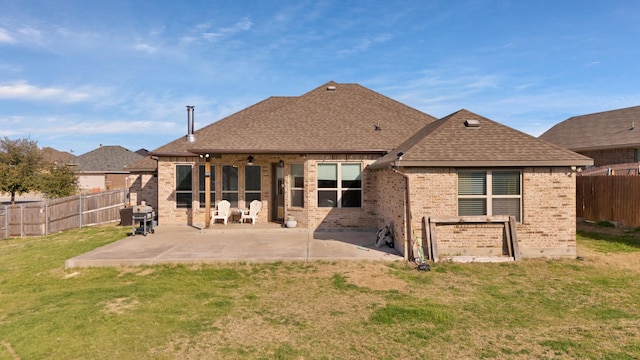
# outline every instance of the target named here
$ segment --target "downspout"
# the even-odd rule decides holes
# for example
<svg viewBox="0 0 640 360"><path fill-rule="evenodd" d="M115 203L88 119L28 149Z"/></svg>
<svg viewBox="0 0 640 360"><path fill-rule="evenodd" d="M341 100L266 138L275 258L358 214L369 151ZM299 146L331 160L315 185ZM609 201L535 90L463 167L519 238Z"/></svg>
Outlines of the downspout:
<svg viewBox="0 0 640 360"><path fill-rule="evenodd" d="M408 175L404 173L397 170L398 161L396 161L396 165L392 166L391 170L403 176L405 180L405 209L406 229L406 233L404 239L404 259L409 262L409 252L411 248L413 241L412 225L411 224L412 220L411 207L410 184L410 180Z"/></svg>

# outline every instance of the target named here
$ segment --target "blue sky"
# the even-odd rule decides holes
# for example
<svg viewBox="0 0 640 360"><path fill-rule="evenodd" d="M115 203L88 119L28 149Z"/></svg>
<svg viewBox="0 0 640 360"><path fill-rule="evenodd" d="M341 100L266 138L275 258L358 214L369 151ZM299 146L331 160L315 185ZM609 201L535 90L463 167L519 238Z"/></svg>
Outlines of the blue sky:
<svg viewBox="0 0 640 360"><path fill-rule="evenodd" d="M0 136L13 139L29 137L42 147L49 146L79 155L103 145L121 145L133 151L143 148L151 150L186 134L186 105L194 105L197 129L270 96L298 96L329 81L357 83L439 118L464 108L534 136L571 116L640 105L640 1L507 0L307 1L186 1L0 0Z"/></svg>

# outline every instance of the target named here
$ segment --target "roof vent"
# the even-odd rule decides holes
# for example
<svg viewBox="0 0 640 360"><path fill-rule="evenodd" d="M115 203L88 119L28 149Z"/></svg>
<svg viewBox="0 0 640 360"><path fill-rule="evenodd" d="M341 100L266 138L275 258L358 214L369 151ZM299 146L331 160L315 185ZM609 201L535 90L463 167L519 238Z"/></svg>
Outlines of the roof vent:
<svg viewBox="0 0 640 360"><path fill-rule="evenodd" d="M465 121L464 126L470 128L476 128L480 127L480 123L479 120L475 119L469 119Z"/></svg>
<svg viewBox="0 0 640 360"><path fill-rule="evenodd" d="M336 91L336 86L330 85L331 86L327 86L327 91Z"/></svg>

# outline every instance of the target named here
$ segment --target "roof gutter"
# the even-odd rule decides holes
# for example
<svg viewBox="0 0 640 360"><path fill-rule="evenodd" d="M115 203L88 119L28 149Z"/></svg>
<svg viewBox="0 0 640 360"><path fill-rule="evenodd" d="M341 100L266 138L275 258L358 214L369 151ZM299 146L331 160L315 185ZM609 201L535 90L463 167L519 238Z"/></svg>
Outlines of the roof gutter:
<svg viewBox="0 0 640 360"><path fill-rule="evenodd" d="M387 150L377 149L339 149L335 150L319 149L300 149L296 150L286 149L187 149L188 152L199 154L206 154L204 153L215 154L271 154L275 153L280 154L341 154L348 153L371 154L386 154Z"/></svg>
<svg viewBox="0 0 640 360"><path fill-rule="evenodd" d="M478 161L448 160L444 160L440 161L436 160L414 161L408 160L402 160L402 167L548 167L581 166L590 166L594 164L593 159L584 157L584 159L537 161L533 160L523 161L512 160L502 161L498 160ZM381 169L387 166L392 166L396 167L400 166L399 161L388 161L390 162L370 165L372 169Z"/></svg>
<svg viewBox="0 0 640 360"><path fill-rule="evenodd" d="M377 149L363 149L355 150L351 149L339 150L313 149L301 149L297 150L283 149L186 149L186 151L180 152L151 152L148 154L152 156L165 157L188 156L198 156L202 154L347 154L376 154L383 155L387 153L387 150Z"/></svg>

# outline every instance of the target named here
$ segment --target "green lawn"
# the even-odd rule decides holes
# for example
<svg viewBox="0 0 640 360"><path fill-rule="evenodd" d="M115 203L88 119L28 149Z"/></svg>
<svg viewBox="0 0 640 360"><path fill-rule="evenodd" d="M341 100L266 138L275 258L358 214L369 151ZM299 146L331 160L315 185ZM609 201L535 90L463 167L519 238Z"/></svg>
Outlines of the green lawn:
<svg viewBox="0 0 640 360"><path fill-rule="evenodd" d="M522 359L640 359L640 267L630 266L626 260L640 257L639 233L603 236L596 232L578 234L578 252L587 251L584 260L527 260L515 263L466 264L446 263L432 264L432 272L419 272L403 263L353 262L274 263L262 264L224 264L208 266L164 266L125 268L63 269L64 260L125 236L129 228L97 227L64 232L46 237L0 240L0 359L347 359L435 359L439 358Z"/></svg>

